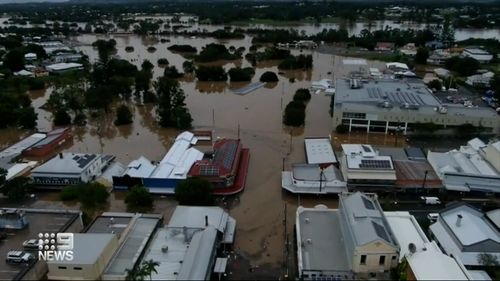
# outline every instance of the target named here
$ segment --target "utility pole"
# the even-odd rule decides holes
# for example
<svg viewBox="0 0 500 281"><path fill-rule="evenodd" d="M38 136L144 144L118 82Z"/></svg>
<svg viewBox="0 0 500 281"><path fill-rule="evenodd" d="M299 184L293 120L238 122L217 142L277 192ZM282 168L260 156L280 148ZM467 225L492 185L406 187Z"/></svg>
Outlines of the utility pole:
<svg viewBox="0 0 500 281"><path fill-rule="evenodd" d="M428 170L425 171L423 182L422 185L423 192L425 190L425 186L427 178L428 172Z"/></svg>

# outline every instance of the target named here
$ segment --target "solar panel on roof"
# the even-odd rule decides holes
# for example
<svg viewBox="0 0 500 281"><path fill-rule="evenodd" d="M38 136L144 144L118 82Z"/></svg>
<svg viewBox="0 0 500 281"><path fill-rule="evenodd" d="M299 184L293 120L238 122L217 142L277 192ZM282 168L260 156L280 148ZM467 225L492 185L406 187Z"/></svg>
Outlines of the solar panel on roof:
<svg viewBox="0 0 500 281"><path fill-rule="evenodd" d="M368 159L362 159L360 164L359 167L362 168L373 168L388 169L392 168L391 161L389 160L384 160L376 159L378 160Z"/></svg>
<svg viewBox="0 0 500 281"><path fill-rule="evenodd" d="M220 173L218 173L218 168L213 166L201 166L200 169L200 175L203 176L216 176Z"/></svg>
<svg viewBox="0 0 500 281"><path fill-rule="evenodd" d="M374 228L377 235L378 236L386 241L390 242L389 241L389 238L386 231L385 231L384 227L383 227L377 223L373 221L372 220L372 224Z"/></svg>

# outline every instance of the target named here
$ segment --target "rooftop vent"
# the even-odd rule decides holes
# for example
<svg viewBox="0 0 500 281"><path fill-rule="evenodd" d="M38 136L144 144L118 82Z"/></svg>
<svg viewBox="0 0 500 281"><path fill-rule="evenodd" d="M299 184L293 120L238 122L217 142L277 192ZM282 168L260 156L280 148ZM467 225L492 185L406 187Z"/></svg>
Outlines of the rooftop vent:
<svg viewBox="0 0 500 281"><path fill-rule="evenodd" d="M459 227L460 227L462 222L463 216L460 214L457 215L456 226Z"/></svg>
<svg viewBox="0 0 500 281"><path fill-rule="evenodd" d="M168 246L167 245L163 245L161 248L162 253L166 253L168 250Z"/></svg>
<svg viewBox="0 0 500 281"><path fill-rule="evenodd" d="M416 250L416 245L413 243L409 243L408 248L408 249L412 254L416 252L417 248Z"/></svg>

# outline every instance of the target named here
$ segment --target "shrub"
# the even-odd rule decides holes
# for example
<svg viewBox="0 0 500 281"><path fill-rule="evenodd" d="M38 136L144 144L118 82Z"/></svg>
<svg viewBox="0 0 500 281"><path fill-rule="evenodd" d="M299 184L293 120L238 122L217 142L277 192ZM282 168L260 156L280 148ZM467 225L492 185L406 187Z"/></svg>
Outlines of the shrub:
<svg viewBox="0 0 500 281"><path fill-rule="evenodd" d="M432 89L435 89L439 91L442 89L442 84L440 80L436 79L433 80L428 83L428 87Z"/></svg>
<svg viewBox="0 0 500 281"><path fill-rule="evenodd" d="M62 189L59 195L60 199L63 201L70 201L77 200L79 196L79 190L77 186L67 186Z"/></svg>
<svg viewBox="0 0 500 281"><path fill-rule="evenodd" d="M94 182L92 183L86 183L78 185L77 187L79 191L79 201L83 207L88 208L95 207L106 203L110 193L107 192L106 187L99 183Z"/></svg>
<svg viewBox="0 0 500 281"><path fill-rule="evenodd" d="M197 51L198 50L194 47L190 45L173 45L167 48L167 49L173 52L188 53L196 53Z"/></svg>
<svg viewBox="0 0 500 281"><path fill-rule="evenodd" d="M349 131L349 126L348 126L344 124L339 124L336 128L336 133L343 134L348 133Z"/></svg>
<svg viewBox="0 0 500 281"><path fill-rule="evenodd" d="M168 59L164 58L160 58L160 60L159 58L157 62L158 64L159 65L168 65L169 63Z"/></svg>
<svg viewBox="0 0 500 281"><path fill-rule="evenodd" d="M127 194L125 198L125 202L127 206L127 210L135 212L136 211L142 211L151 209L153 206L153 198L147 189L143 186L133 186Z"/></svg>
<svg viewBox="0 0 500 281"><path fill-rule="evenodd" d="M275 73L270 71L266 71L261 75L260 80L262 82L275 82L279 81L278 77Z"/></svg>
<svg viewBox="0 0 500 281"><path fill-rule="evenodd" d="M147 49L148 52L152 52L151 53L156 51L156 47L153 46L149 46Z"/></svg>
<svg viewBox="0 0 500 281"><path fill-rule="evenodd" d="M126 46L125 49L126 52L133 52L134 51L134 47L132 46Z"/></svg>
<svg viewBox="0 0 500 281"><path fill-rule="evenodd" d="M293 98L294 101L304 102L304 103L310 100L311 99L311 95L309 90L304 88L301 88L297 90Z"/></svg>

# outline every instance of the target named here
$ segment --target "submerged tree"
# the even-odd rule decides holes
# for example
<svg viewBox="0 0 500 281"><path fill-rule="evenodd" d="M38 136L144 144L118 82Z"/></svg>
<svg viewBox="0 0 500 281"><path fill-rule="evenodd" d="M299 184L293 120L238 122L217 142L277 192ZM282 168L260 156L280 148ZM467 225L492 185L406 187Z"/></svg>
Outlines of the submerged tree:
<svg viewBox="0 0 500 281"><path fill-rule="evenodd" d="M175 189L175 197L180 205L203 206L209 206L213 205L214 201L213 196L213 188L211 184L207 181L199 178L189 178L180 182Z"/></svg>
<svg viewBox="0 0 500 281"><path fill-rule="evenodd" d="M184 91L179 86L178 81L164 77L160 77L156 83L155 81L155 87L158 98L158 105L157 112L159 124L163 127L174 127L184 129L190 128L192 119L188 109L186 108Z"/></svg>

